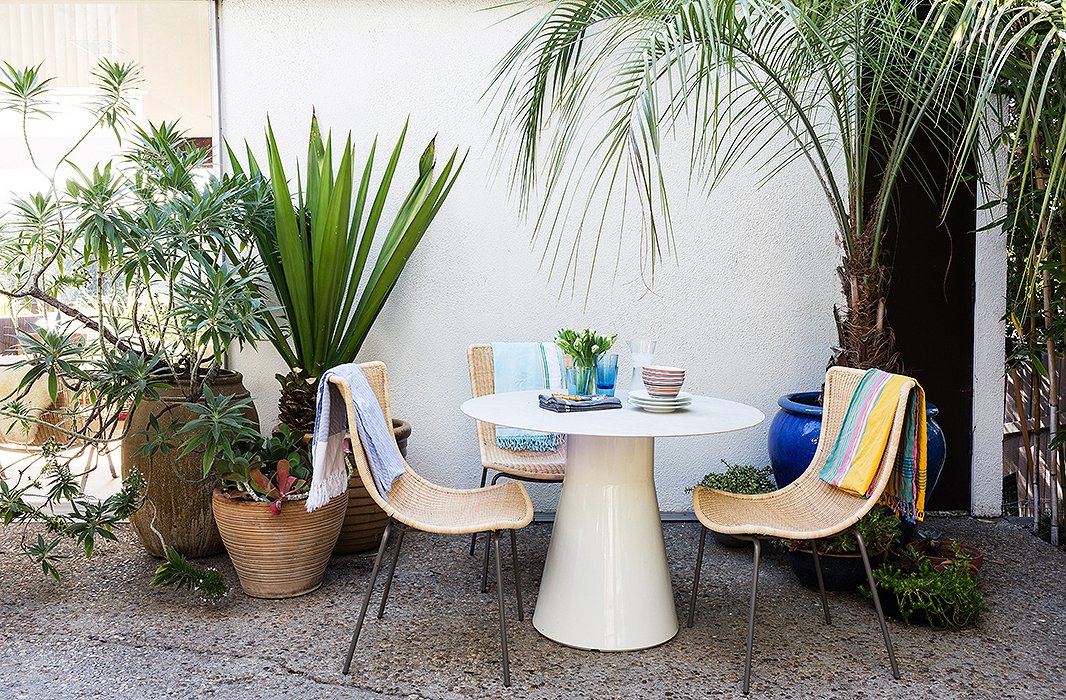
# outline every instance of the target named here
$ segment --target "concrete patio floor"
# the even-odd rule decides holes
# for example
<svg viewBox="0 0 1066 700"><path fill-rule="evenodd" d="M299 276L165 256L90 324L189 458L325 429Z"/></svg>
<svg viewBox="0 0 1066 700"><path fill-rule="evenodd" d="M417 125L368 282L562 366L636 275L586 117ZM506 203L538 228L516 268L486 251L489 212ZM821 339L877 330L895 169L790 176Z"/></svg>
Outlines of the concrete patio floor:
<svg viewBox="0 0 1066 700"><path fill-rule="evenodd" d="M65 581L57 587L31 569L17 553L19 532L0 532L0 654L6 671L0 675L0 698L376 698L656 698L739 697L751 553L724 549L709 542L696 624L660 647L640 652L605 654L567 649L540 636L528 621L516 622L507 566L513 686L503 689L499 676L495 597L479 592L480 559L466 556L466 539L424 535L407 538L385 620L369 619L349 677L339 673L358 602L372 565L368 556L335 557L319 591L288 601L259 601L242 595L226 556L208 561L224 571L235 590L217 606L204 605L188 595L148 587L155 564L124 527L118 544L105 542L89 565L75 556L65 563ZM981 581L990 610L981 629L954 633L890 622L904 679L893 681L871 605L857 595L830 594L833 627L821 625L817 594L799 587L780 554L768 557L761 578L751 698L1063 698L1066 692L1061 660L1066 654L1066 555L1009 523L940 517L929 522L944 533L984 548L988 558ZM685 616L697 535L694 524L666 524L665 531L679 614ZM520 538L527 606L532 610L551 526L535 523Z"/></svg>

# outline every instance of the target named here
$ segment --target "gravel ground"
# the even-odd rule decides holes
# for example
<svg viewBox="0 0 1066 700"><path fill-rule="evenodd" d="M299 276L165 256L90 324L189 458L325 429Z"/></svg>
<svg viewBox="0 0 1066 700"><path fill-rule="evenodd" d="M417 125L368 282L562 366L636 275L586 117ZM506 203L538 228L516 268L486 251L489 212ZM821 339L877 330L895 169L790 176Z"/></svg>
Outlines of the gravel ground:
<svg viewBox="0 0 1066 700"><path fill-rule="evenodd" d="M237 590L216 606L204 605L184 594L152 589L146 584L155 565L124 528L117 543L102 545L90 565L75 557L66 562L64 583L53 586L16 554L19 533L0 532L0 698L290 698L638 698L739 697L751 555L709 543L696 624L661 647L640 652L605 654L568 649L539 636L529 622L510 621L513 687L504 689L499 678L494 594L479 593L479 560L465 555L466 539L422 535L407 539L385 620L369 619L350 677L339 672L359 599L372 565L368 557L335 558L319 591L287 602L250 599ZM1066 555L1009 523L953 518L930 521L946 534L983 547L988 558L981 581L990 610L981 629L951 634L890 622L904 679L892 680L871 604L856 595L829 594L834 626L821 626L817 594L799 587L780 555L769 555L761 576L751 697L798 698L1066 698L1062 660L1066 652ZM697 530L694 524L667 524L665 530L679 613L687 611ZM520 543L528 605L532 608L551 525L535 524L523 533ZM237 583L226 557L209 560Z"/></svg>

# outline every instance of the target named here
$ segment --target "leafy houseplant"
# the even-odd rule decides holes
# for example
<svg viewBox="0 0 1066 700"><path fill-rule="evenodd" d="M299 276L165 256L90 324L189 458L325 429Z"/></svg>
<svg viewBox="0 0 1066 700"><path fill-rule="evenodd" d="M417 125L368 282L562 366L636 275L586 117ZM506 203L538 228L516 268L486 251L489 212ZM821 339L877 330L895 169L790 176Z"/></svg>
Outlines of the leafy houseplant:
<svg viewBox="0 0 1066 700"><path fill-rule="evenodd" d="M210 511L210 487L202 494L195 470L185 479L164 455L147 465L138 454L146 429L168 430L176 415L166 399L196 400L206 387L219 387L235 378L221 368L230 345L253 344L266 331L263 322L268 306L261 290L258 264L241 243L248 226L245 201L255 190L248 178L211 176L208 150L192 145L174 123L134 125L131 95L140 81L137 66L103 59L93 71L97 96L90 109L90 124L53 163L45 162L28 125L49 115L50 82L37 67L15 68L5 63L0 73L0 108L13 111L21 119L26 153L46 189L13 199L11 215L0 224L0 293L17 309L49 319L20 340L25 353L23 382L14 396L0 397L0 417L40 424L42 417L25 411L19 399L37 381L45 378L53 404L63 397L62 421L51 426L60 448L77 447L80 454L98 454L112 440L123 439L123 470L127 479L140 472L144 509L127 513L144 545L160 555L168 544L198 555L222 548ZM96 130L111 130L127 148L112 162L80 168L73 164L79 146ZM3 485L12 494L34 484L25 471ZM70 451L52 455L60 463L69 459ZM25 552L43 567L40 556Z"/></svg>
<svg viewBox="0 0 1066 700"><path fill-rule="evenodd" d="M854 590L865 581L865 571L855 538L852 534L843 534L814 541L820 555L826 590ZM899 540L901 527L899 519L890 508L877 504L854 525L862 536L872 563L884 558ZM789 563L800 582L806 587L816 589L817 585L813 556L808 542L786 541Z"/></svg>
<svg viewBox="0 0 1066 700"><path fill-rule="evenodd" d="M578 388L578 393L589 393L594 380L594 371L598 358L611 348L617 337L617 333L609 336L601 335L587 328L579 332L565 328L558 331L555 340L558 347L572 359L575 370L576 383Z"/></svg>
<svg viewBox="0 0 1066 700"><path fill-rule="evenodd" d="M335 163L335 146L329 133L324 140L316 117L312 115L306 160L303 166L305 182L290 180L269 121L266 128L267 168L261 169L248 146L246 166L230 151L231 170L254 181L259 189L246 200L256 247L279 305L281 319L269 318L267 335L291 371L277 377L280 383L279 419L297 431L310 431L314 425L317 387L324 372L334 366L353 362L409 259L445 201L463 165L455 148L440 172L436 171L435 138L428 143L417 164L417 173L392 220L383 220L386 202L393 187L407 133L406 123L374 188L372 182L377 142L359 168L349 133ZM378 541L388 519L377 507L356 474L350 479L351 513L338 552L361 551ZM398 443L405 447L410 425L394 419Z"/></svg>
<svg viewBox="0 0 1066 700"><path fill-rule="evenodd" d="M938 629L955 630L978 626L985 607L977 578L971 566L970 557L956 546L952 557L947 564L939 568L917 550L910 547L904 550L903 557L899 565L887 563L875 569L873 574L886 614L910 622L924 623Z"/></svg>
<svg viewBox="0 0 1066 700"><path fill-rule="evenodd" d="M750 465L730 464L724 460L720 460L726 467L725 472L713 472L705 475L698 485L704 487L736 494L752 495L773 492L777 487L773 480L771 467L766 466L761 468Z"/></svg>
<svg viewBox="0 0 1066 700"><path fill-rule="evenodd" d="M200 457L203 473L218 479L211 504L219 529L245 592L253 597L280 598L299 596L318 587L344 520L348 499L347 491L310 514L302 505L310 489L311 466L309 448L301 432L294 431L283 424L268 437L260 433L256 424L244 415L251 399L213 394L208 388L202 401L185 406L192 415L173 436L159 436L148 445L151 450L176 449L184 456L194 454ZM157 573L158 584L194 588L201 573L181 558L172 557Z"/></svg>
<svg viewBox="0 0 1066 700"><path fill-rule="evenodd" d="M736 494L752 495L773 492L777 488L772 476L772 471L769 466L760 468L752 465L730 464L724 460L720 460L726 467L725 472L713 472L705 475L698 485L699 486ZM733 536L712 531L712 536L719 544L729 547L747 547L751 542Z"/></svg>
<svg viewBox="0 0 1066 700"><path fill-rule="evenodd" d="M339 151L339 163L334 161L334 145L330 133L323 139L316 116L312 116L303 184L298 182L295 195L269 121L266 129L267 167L263 172L247 147L247 167L230 151L231 168L240 176L246 173L261 185L260 197L248 201L260 216L252 217L255 243L280 306L281 322L270 319L268 337L291 371L280 376L279 420L295 429L310 430L314 423L317 386L322 374L333 366L353 362L407 262L449 194L463 164L455 148L440 173L435 175L435 139L430 141L418 161L417 174L392 221L381 221L408 131L405 124L375 189L371 188L377 141L362 166L358 167L350 133ZM387 226L383 239L376 237L382 222ZM372 260L371 252L378 239L381 246Z"/></svg>

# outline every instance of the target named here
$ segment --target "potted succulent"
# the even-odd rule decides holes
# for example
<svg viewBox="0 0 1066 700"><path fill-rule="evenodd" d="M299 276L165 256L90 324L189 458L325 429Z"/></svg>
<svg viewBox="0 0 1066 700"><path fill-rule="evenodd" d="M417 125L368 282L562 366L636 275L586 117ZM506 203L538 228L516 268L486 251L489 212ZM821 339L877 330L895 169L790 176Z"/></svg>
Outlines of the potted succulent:
<svg viewBox="0 0 1066 700"><path fill-rule="evenodd" d="M595 393L595 369L598 358L612 347L617 337L616 333L609 336L601 335L587 328L579 332L566 328L558 330L555 340L557 346L572 360L576 389L576 394L581 395L589 395Z"/></svg>
<svg viewBox="0 0 1066 700"><path fill-rule="evenodd" d="M0 242L0 292L12 305L48 319L19 341L25 353L21 394L44 378L52 405L69 405L48 429L60 447L82 445L98 452L110 441L122 439L122 477L127 480L137 470L144 478L144 507L128 517L147 551L160 557L168 545L194 558L221 551L222 545L211 511L212 481L203 479L195 461L160 451L149 459L142 450L149 431L170 431L188 416L178 404L197 400L206 389L247 397L240 375L222 368L229 347L253 343L266 331L262 323L269 307L259 285L261 263L246 255L240 241L247 238L248 211L243 202L255 192L254 183L243 177L216 177L211 174L209 150L194 146L172 122L142 127L133 122L132 92L140 80L137 66L103 59L94 70L96 95L87 128L53 164L44 162L26 125L48 114L51 83L37 68L5 67L0 78L0 109L10 109L21 117L25 147L48 185L42 192L15 199ZM80 144L95 130L113 130L127 149L111 163L70 169ZM44 417L20 410L17 395L0 408L3 417L46 424ZM247 400L244 411L254 420L254 406Z"/></svg>
<svg viewBox="0 0 1066 700"><path fill-rule="evenodd" d="M950 557L939 563L916 547L906 547L898 563L886 563L873 570L874 578L885 614L905 622L925 624L937 629L957 630L977 626L980 622L981 613L986 610L971 556L957 543L951 548Z"/></svg>
<svg viewBox="0 0 1066 700"><path fill-rule="evenodd" d="M750 465L731 464L721 459L726 468L724 472L712 472L703 477L697 486L709 488L736 494L752 495L771 492L777 489L770 466L760 468ZM734 548L750 546L750 541L712 531L712 537L721 545ZM694 489L690 488L685 491L690 492Z"/></svg>
<svg viewBox="0 0 1066 700"><path fill-rule="evenodd" d="M824 585L827 591L848 591L855 590L866 581L865 569L854 536L850 533L816 540L822 569ZM879 564L898 541L900 534L900 520L891 509L877 504L855 526L863 537L872 566ZM788 563L802 585L812 590L818 587L813 554L808 541L786 541Z"/></svg>
<svg viewBox="0 0 1066 700"><path fill-rule="evenodd" d="M245 594L261 598L288 598L308 593L319 586L344 520L349 495L346 491L321 508L308 513L303 503L309 492L311 480L310 451L302 433L282 424L269 435L262 435L255 422L243 415L250 399L214 394L207 388L204 401L185 407L195 415L170 436L159 435L152 443L153 449L166 441L184 457L198 456L204 476L216 479L211 508Z"/></svg>
<svg viewBox="0 0 1066 700"><path fill-rule="evenodd" d="M237 175L250 177L260 188L246 199L254 242L279 305L280 317L268 319L268 337L290 370L276 377L280 383L279 420L296 431L310 432L313 428L319 378L331 367L353 362L409 259L447 197L463 165L455 148L439 173L435 173L435 139L430 140L418 162L417 173L391 221L381 221L385 205L408 132L406 123L390 154L376 191L369 188L376 152L376 142L362 167L358 166L350 133L343 146L333 144L330 133L323 139L316 116L312 115L306 160L302 169L307 182L297 184L295 196L269 120L266 128L267 166L264 171L246 146L247 164L230 151L230 167ZM361 551L377 543L388 519L369 496L356 472L350 479L349 515L338 553ZM411 428L405 421L394 421L394 432L404 454ZM383 237L376 236L381 224L387 227Z"/></svg>

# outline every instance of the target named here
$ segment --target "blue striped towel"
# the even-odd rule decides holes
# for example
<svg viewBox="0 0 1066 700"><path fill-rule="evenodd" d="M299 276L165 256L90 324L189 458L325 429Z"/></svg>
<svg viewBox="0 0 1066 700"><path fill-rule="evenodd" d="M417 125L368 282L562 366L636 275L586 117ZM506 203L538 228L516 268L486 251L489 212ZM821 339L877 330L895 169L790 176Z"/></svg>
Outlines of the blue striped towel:
<svg viewBox="0 0 1066 700"><path fill-rule="evenodd" d="M553 342L526 342L522 343L493 343L494 385L496 393L531 390L563 390L563 353ZM559 449L561 436L551 433L540 433L521 429L496 426L497 445L502 449L553 452Z"/></svg>
<svg viewBox="0 0 1066 700"><path fill-rule="evenodd" d="M396 480L405 473L405 465L397 447L392 429L387 424L379 403L362 370L357 364L351 363L331 368L321 378L317 396L315 428L312 446L312 482L306 505L306 511L314 511L348 489L348 475L343 454L344 435L352 428L348 424L346 407L338 389L328 380L334 376L344 379L351 387L358 434L369 463L378 492L384 498Z"/></svg>

